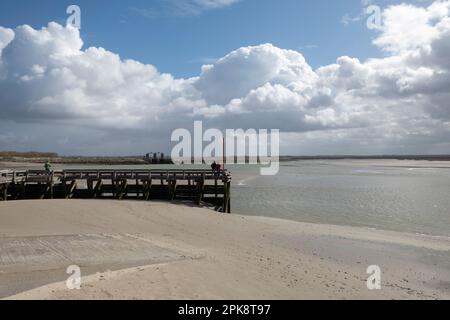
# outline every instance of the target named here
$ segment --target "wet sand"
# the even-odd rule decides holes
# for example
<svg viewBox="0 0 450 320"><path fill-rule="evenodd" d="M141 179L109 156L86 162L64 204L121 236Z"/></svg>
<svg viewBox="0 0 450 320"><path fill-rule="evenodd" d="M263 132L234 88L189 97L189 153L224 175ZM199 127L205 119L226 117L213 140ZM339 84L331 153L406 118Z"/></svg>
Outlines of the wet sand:
<svg viewBox="0 0 450 320"><path fill-rule="evenodd" d="M351 227L310 224L268 218L218 214L208 209L179 204L127 201L71 200L0 202L0 297L10 299L450 299L450 238L436 237ZM69 290L66 286L66 268L71 265L80 265L82 274L81 290ZM369 276L366 272L369 265L378 265L382 271L382 290L367 290L366 281Z"/></svg>

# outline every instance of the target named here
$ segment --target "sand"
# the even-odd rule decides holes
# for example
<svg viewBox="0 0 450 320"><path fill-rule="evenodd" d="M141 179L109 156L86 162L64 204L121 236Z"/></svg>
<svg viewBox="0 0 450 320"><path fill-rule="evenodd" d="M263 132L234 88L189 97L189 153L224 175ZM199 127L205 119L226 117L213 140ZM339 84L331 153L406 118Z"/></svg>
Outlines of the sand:
<svg viewBox="0 0 450 320"><path fill-rule="evenodd" d="M400 233L360 228L310 224L266 218L219 214L208 209L179 204L131 201L75 200L55 200L47 201L0 202L0 297L8 299L450 299L450 238ZM71 265L80 265L83 280L80 290L69 290L66 285L66 268ZM382 269L381 290L368 290L366 281L369 276L366 272L369 265L377 265Z"/></svg>

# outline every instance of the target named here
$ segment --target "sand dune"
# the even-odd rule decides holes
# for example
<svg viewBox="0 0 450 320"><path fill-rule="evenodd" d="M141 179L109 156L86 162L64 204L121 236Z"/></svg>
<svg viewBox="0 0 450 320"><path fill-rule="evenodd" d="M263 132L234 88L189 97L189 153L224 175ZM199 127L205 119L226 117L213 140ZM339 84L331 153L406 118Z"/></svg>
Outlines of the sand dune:
<svg viewBox="0 0 450 320"><path fill-rule="evenodd" d="M450 299L450 239L349 227L317 225L265 218L218 214L207 209L178 204L139 202L56 200L52 201L29 201L0 203L0 297L11 299L426 299ZM66 286L66 268L72 264L80 265L82 273L82 290L69 290ZM366 270L369 265L379 265L382 271L382 290L369 291L366 285Z"/></svg>

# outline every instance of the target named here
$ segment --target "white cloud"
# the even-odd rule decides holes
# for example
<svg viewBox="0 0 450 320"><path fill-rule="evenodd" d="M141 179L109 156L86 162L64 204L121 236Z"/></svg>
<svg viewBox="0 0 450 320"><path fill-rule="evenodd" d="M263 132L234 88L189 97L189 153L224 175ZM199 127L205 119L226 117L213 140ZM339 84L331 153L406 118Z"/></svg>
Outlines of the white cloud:
<svg viewBox="0 0 450 320"><path fill-rule="evenodd" d="M268 83L277 84L292 88L298 91L304 90L310 88L316 77L316 76L301 54L295 51L278 49L270 44L259 45L261 46L241 48L218 60L215 64L203 66L201 74L195 85L203 94L208 103L213 104L225 104L229 102L234 98L241 98L246 96L252 89L256 89Z"/></svg>
<svg viewBox="0 0 450 320"><path fill-rule="evenodd" d="M13 40L14 36L14 32L13 30L1 27L0 28L0 53L4 47L5 47Z"/></svg>
<svg viewBox="0 0 450 320"><path fill-rule="evenodd" d="M435 38L439 35L439 31L434 24L436 22L441 23L443 18L448 15L448 7L443 3L437 2L428 8L424 8L416 7L412 5L404 4L390 7L383 12L383 18L382 35L373 42L384 50L395 54L405 50L411 50L419 48L425 48Z"/></svg>
<svg viewBox="0 0 450 320"><path fill-rule="evenodd" d="M162 15L166 15L187 16L198 15L206 11L211 10L218 9L230 6L239 2L243 0L160 0L162 4L161 8L157 9L139 8L134 7L130 8L131 12L135 13L144 17L152 19L158 17Z"/></svg>
<svg viewBox="0 0 450 320"><path fill-rule="evenodd" d="M160 74L152 65L145 65L133 60L121 60L118 55L100 48L90 48L81 51L82 43L77 29L63 27L55 23L50 23L48 27L38 31L26 26L15 29L15 40L2 52L2 60L6 62L6 79L0 82L1 102L0 116L18 121L30 119L39 119L39 121L68 122L84 126L112 128L137 128L142 129L160 122L156 120L195 104L198 94L192 87L189 80L178 80L167 74ZM180 99L184 101L180 107Z"/></svg>
<svg viewBox="0 0 450 320"><path fill-rule="evenodd" d="M229 6L236 3L241 0L165 0L172 4L173 9L179 14L182 15L196 15L201 13L207 10L217 9Z"/></svg>
<svg viewBox="0 0 450 320"><path fill-rule="evenodd" d="M287 133L282 143L286 153L420 153L435 152L448 153L450 142L450 32L450 1L438 1L426 8L401 5L389 7L383 13L386 22L373 42L388 53L387 57L363 61L350 57L339 57L334 64L312 70L301 54L295 51L281 49L269 44L238 49L211 64L203 67L199 76L191 79L176 79L170 75L159 73L155 67L132 60L122 60L118 55L101 48L82 49L83 43L77 30L52 23L39 31L23 25L13 30L0 28L0 135L0 149L5 148L8 137L17 137L19 132L9 133L15 127L35 138L49 132L41 127L45 125L71 129L63 134L72 147L84 153L98 151L97 144L104 139L113 137L118 141L128 140L127 150L141 150L146 143L167 144L170 130L180 127L191 128L194 119L203 119L211 126L231 128L278 128ZM90 141L76 137L77 127L83 127L89 134ZM225 5L226 2L204 2L206 6ZM61 146L61 137L55 137L54 143ZM107 153L115 149L112 145L107 147ZM32 138L29 143L37 143Z"/></svg>
<svg viewBox="0 0 450 320"><path fill-rule="evenodd" d="M0 81L4 75L3 76L4 69L2 65L3 64L2 59L2 52L5 47L13 40L14 36L14 32L13 30L4 28L0 26Z"/></svg>
<svg viewBox="0 0 450 320"><path fill-rule="evenodd" d="M208 8L218 8L227 6L231 5L240 1L241 0L190 0L190 2L194 3L198 6L200 6ZM185 1L185 2L189 2L189 0ZM184 0L180 1L178 2L183 2L183 1Z"/></svg>

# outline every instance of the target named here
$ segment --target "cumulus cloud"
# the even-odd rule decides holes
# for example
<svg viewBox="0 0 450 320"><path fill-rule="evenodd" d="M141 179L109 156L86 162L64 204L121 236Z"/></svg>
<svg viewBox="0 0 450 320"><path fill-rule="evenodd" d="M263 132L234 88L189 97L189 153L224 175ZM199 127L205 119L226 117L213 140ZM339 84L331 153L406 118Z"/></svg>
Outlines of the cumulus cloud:
<svg viewBox="0 0 450 320"><path fill-rule="evenodd" d="M25 126L49 125L71 128L83 127L93 131L99 141L107 136L127 136L140 150L145 141L141 141L142 133L151 134L158 141L176 127L192 127L193 120L204 120L208 125L223 128L278 128L287 134L284 144L287 153L342 153L424 153L435 152L448 153L447 149L450 144L450 59L450 0L435 2L426 8L403 4L390 7L383 11L384 23L373 43L388 54L384 57L365 61L346 56L337 58L336 63L313 70L300 52L281 49L269 44L237 49L210 65L205 65L198 76L190 79L177 79L168 74L161 74L154 66L120 58L117 54L95 47L85 49L78 30L52 23L38 31L26 25L13 30L0 28L0 123L13 122ZM235 1L198 1L193 2L212 7L230 4ZM0 147L17 135L1 130ZM75 141L71 136L58 141Z"/></svg>
<svg viewBox="0 0 450 320"><path fill-rule="evenodd" d="M11 42L14 37L14 32L13 30L1 27L0 28L0 52Z"/></svg>
<svg viewBox="0 0 450 320"><path fill-rule="evenodd" d="M2 73L3 68L2 65L2 52L5 47L13 40L14 36L14 31L10 29L5 29L7 28L0 27L0 80L1 80L3 76Z"/></svg>
<svg viewBox="0 0 450 320"><path fill-rule="evenodd" d="M301 54L295 51L289 50L283 50L275 47L270 44L266 44L254 47L241 48L220 59L212 65L207 65L203 66L200 77L196 83L196 88L203 93L203 95L209 104L223 104L227 103L234 98L242 98L252 90L263 86L267 83L276 84L298 91L309 89L314 81L316 76Z"/></svg>
<svg viewBox="0 0 450 320"><path fill-rule="evenodd" d="M51 22L48 27L36 31L28 26L22 26L15 29L15 38L2 52L5 78L0 82L1 104L0 114L4 119L8 118L17 121L36 120L50 122L63 122L85 126L112 128L129 128L144 129L159 123L164 119L196 104L199 94L193 89L190 80L178 80L167 74L160 74L152 65L145 65L133 60L122 60L118 55L101 48L89 48L81 51L83 43L76 28L64 27Z"/></svg>

